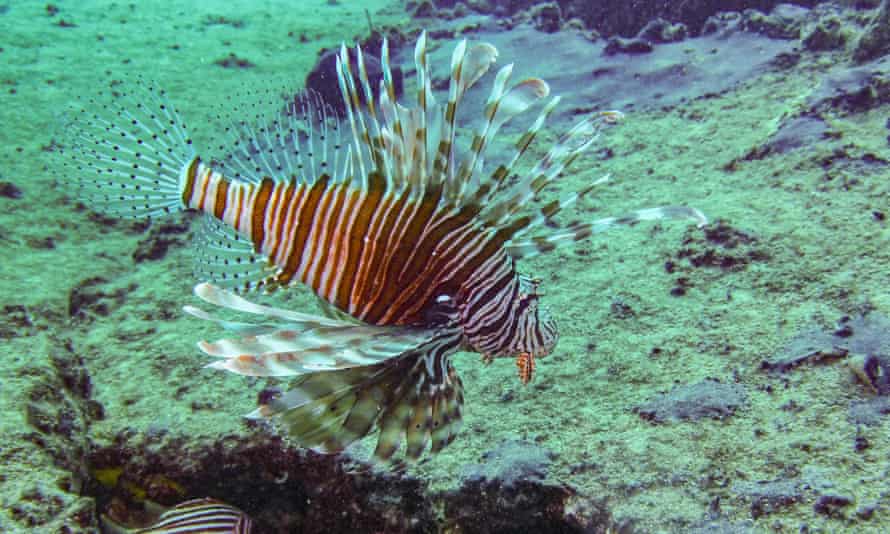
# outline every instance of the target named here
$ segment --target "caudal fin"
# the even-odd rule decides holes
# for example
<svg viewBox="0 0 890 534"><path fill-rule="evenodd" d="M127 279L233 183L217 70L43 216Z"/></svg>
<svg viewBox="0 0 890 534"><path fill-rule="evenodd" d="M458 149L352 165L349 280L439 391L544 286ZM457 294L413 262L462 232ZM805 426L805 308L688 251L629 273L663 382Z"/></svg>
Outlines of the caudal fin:
<svg viewBox="0 0 890 534"><path fill-rule="evenodd" d="M129 218L150 218L185 209L181 191L187 169L196 158L185 125L162 91L145 82L124 83L117 86L107 94L86 100L72 109L74 116L69 126L62 153L64 169L60 182L73 188L71 193L90 208L110 215Z"/></svg>

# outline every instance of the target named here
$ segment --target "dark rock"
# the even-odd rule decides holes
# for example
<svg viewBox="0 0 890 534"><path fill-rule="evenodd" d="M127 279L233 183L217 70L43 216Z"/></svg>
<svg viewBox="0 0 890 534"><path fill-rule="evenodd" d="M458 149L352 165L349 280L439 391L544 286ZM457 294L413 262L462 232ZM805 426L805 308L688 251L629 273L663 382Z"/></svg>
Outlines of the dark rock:
<svg viewBox="0 0 890 534"><path fill-rule="evenodd" d="M741 14L737 12L721 12L707 18L701 27L700 35L708 36L713 35L720 37L727 35L733 32L742 30L741 18Z"/></svg>
<svg viewBox="0 0 890 534"><path fill-rule="evenodd" d="M742 27L747 31L760 34L773 39L782 39L791 40L799 38L801 26L806 10L785 4L778 7L769 14L753 9L747 9L743 11L741 21Z"/></svg>
<svg viewBox="0 0 890 534"><path fill-rule="evenodd" d="M619 37L614 37L609 39L604 49L603 53L608 56L616 55L620 53L631 54L645 54L653 51L653 47L651 43L643 39L636 38L630 39Z"/></svg>
<svg viewBox="0 0 890 534"><path fill-rule="evenodd" d="M862 452L869 449L872 446L868 439L865 436L859 435L854 438L854 452Z"/></svg>
<svg viewBox="0 0 890 534"><path fill-rule="evenodd" d="M843 495L820 495L813 506L814 511L819 514L835 518L843 518L842 509L853 504L854 500L852 497Z"/></svg>
<svg viewBox="0 0 890 534"><path fill-rule="evenodd" d="M840 109L852 112L863 112L890 103L890 56L885 56L870 64L854 67L837 68L830 71L824 76L818 88L807 98L807 104L811 112L817 112L825 110Z"/></svg>
<svg viewBox="0 0 890 534"><path fill-rule="evenodd" d="M146 261L156 261L164 258L171 247L181 247L190 244L183 234L189 233L190 227L188 220L167 220L151 226L148 236L138 242L136 250L132 254L134 262L139 263Z"/></svg>
<svg viewBox="0 0 890 534"><path fill-rule="evenodd" d="M445 503L444 513L446 524L465 532L484 533L519 532L600 532L616 527L605 504L579 495L576 490L563 484L545 482L547 469L552 459L551 452L531 442L515 440L505 440L494 449L484 454L482 463L465 469L464 479L460 488L443 496Z"/></svg>
<svg viewBox="0 0 890 534"><path fill-rule="evenodd" d="M828 125L818 116L800 116L784 122L768 142L756 151L745 156L746 160L761 159L770 155L787 153L800 148L813 148L817 142L823 140L828 131Z"/></svg>
<svg viewBox="0 0 890 534"><path fill-rule="evenodd" d="M752 8L769 14L784 2L780 0L692 0L681 2L666 2L662 0L644 0L634 2L632 8L623 0L605 0L594 2L587 0L565 0L561 2L565 16L581 18L588 27L608 36L618 35L626 37L637 35L650 21L661 18L672 23L682 23L687 27L692 35L699 35L709 18L721 12L737 11ZM788 9L778 8L779 14L771 24L777 30L787 31L787 17ZM819 3L819 0L800 0L791 3L799 6L810 7Z"/></svg>
<svg viewBox="0 0 890 534"><path fill-rule="evenodd" d="M856 46L854 53L854 59L858 62L863 63L877 58L883 55L890 53L890 0L883 0L878 11L867 28L860 38Z"/></svg>
<svg viewBox="0 0 890 534"><path fill-rule="evenodd" d="M675 254L678 260L685 259L693 267L714 267L724 270L733 271L745 269L749 263L767 261L770 257L769 253L761 247L757 238L733 227L726 221L718 219L704 227L704 238L701 232L690 234L683 242L683 247Z"/></svg>
<svg viewBox="0 0 890 534"><path fill-rule="evenodd" d="M558 130L571 127L580 115L594 110L611 109L633 110L654 109L664 110L696 99L713 97L776 69L773 63L779 55L792 53L798 42L771 39L739 30L722 37L712 36L654 45L647 41L640 41L645 49L654 48L648 53L607 55L603 52L608 43L605 39L593 42L579 32L562 31L552 34L538 31L526 24L507 30L483 27L472 37L495 45L504 63L528 56L530 50L548 50L546 61L528 63L518 62L513 75L519 77L537 76L546 80L552 93L563 98L547 126ZM461 110L484 110L488 89L469 91L464 98ZM449 65L453 43L444 43L430 52L430 63L434 65ZM411 64L413 60L410 47L403 47L392 63ZM472 129L480 126L482 113L465 113L465 126ZM525 129L521 121L512 121L504 126L504 133L515 133ZM447 99L447 83L436 86L436 97L439 103ZM500 140L496 140L492 150L500 150ZM750 54L751 49L758 49L758 54Z"/></svg>
<svg viewBox="0 0 890 534"><path fill-rule="evenodd" d="M105 512L111 508L113 501L124 501L127 508L138 508L139 504L131 501L134 490L141 492L149 499L168 506L185 499L209 494L241 509L254 519L257 532L300 532L311 533L354 532L425 532L436 531L431 505L418 479L389 472L376 472L364 465L352 463L346 456L318 454L287 445L280 438L259 434L252 436L222 436L217 440L199 443L171 432L159 435L150 441L143 440L141 435L122 434L115 444L93 450L89 462L94 472L119 471L120 475L111 481L94 479L87 487L87 493L96 497L98 510Z"/></svg>
<svg viewBox="0 0 890 534"><path fill-rule="evenodd" d="M546 476L548 468L553 458L552 452L531 442L519 440L504 440L495 448L483 454L483 462L479 464L465 468L463 478L469 482L491 481L506 487L511 487L521 481L530 480L543 480Z"/></svg>
<svg viewBox="0 0 890 534"><path fill-rule="evenodd" d="M316 93L322 100L341 116L346 112L343 103L336 71L336 64L339 51L335 49L331 50L323 50L316 64L306 77L305 84L306 90ZM370 83L372 88L377 89L383 77L383 73L380 59L373 54L379 54L380 45L363 47L363 59ZM401 68L397 66L398 62L392 61L391 68L397 98L401 97L403 90L403 77ZM348 50L353 75L358 81L358 72L357 57L354 48ZM360 90L360 97L365 96ZM390 47L394 43L390 41Z"/></svg>
<svg viewBox="0 0 890 534"><path fill-rule="evenodd" d="M842 25L840 20L836 17L829 17L821 20L803 40L803 44L806 49L815 52L842 49L846 43L846 36L842 31Z"/></svg>
<svg viewBox="0 0 890 534"><path fill-rule="evenodd" d="M878 505L874 504L867 504L869 505L864 505L858 508L855 512L856 517L862 520L870 520L878 509Z"/></svg>
<svg viewBox="0 0 890 534"><path fill-rule="evenodd" d="M874 394L883 395L890 395L890 357L854 354L850 356L847 361L847 365L856 376L858 380Z"/></svg>
<svg viewBox="0 0 890 534"><path fill-rule="evenodd" d="M9 339L13 337L23 337L29 335L33 332L35 325L31 312L24 305L5 305L0 312L0 339Z"/></svg>
<svg viewBox="0 0 890 534"><path fill-rule="evenodd" d="M432 1L428 0L424 0L419 2L418 2L412 7L408 8L411 13L411 16L415 18L431 18L436 16L437 12L436 8Z"/></svg>
<svg viewBox="0 0 890 534"><path fill-rule="evenodd" d="M95 532L96 517L89 498L81 502L80 497L67 494L87 480L86 459L90 445L87 432L92 418L88 407L92 390L91 380L82 359L65 343L53 341L47 345L47 363L27 369L29 375L37 378L27 392L26 419L31 431L26 439L52 459L53 464L68 471L68 480L56 490L51 483L26 491L12 511L16 521L41 531L40 526L66 516L75 529L68 532Z"/></svg>
<svg viewBox="0 0 890 534"><path fill-rule="evenodd" d="M751 503L750 509L753 520L774 513L800 502L803 498L800 481L793 479L789 480L779 479L780 480L749 482L741 482L733 484L732 491Z"/></svg>
<svg viewBox="0 0 890 534"><path fill-rule="evenodd" d="M637 38L649 41L653 43L666 43L680 41L688 37L688 29L683 23L672 23L660 18L656 18L646 24L637 36Z"/></svg>
<svg viewBox="0 0 890 534"><path fill-rule="evenodd" d="M817 327L805 329L788 341L763 367L768 370L780 372L787 372L805 363L818 363L829 362L844 358L849 354L878 355L883 362L884 355L890 354L890 319L876 312L872 312L866 316L842 317L835 328L829 329Z"/></svg>
<svg viewBox="0 0 890 534"><path fill-rule="evenodd" d="M696 384L675 387L671 392L660 395L646 403L634 408L634 412L639 414L641 418L656 423L686 420L696 420L704 418L724 419L734 414L737 409L746 404L747 395L743 386L738 384L726 384L712 380L707 380Z"/></svg>
<svg viewBox="0 0 890 534"><path fill-rule="evenodd" d="M122 306L126 300L127 295L138 287L134 284L112 290L104 289L109 283L106 279L99 277L94 277L85 280L73 287L69 295L68 313L70 317L78 317L85 318L92 315L107 316Z"/></svg>
<svg viewBox="0 0 890 534"><path fill-rule="evenodd" d="M22 197L22 192L16 185L11 182L7 182L3 181L5 182L0 182L0 196L11 199L18 199Z"/></svg>
<svg viewBox="0 0 890 534"><path fill-rule="evenodd" d="M557 32L561 29L562 23L562 17L560 8L558 4L554 2L548 2L536 5L529 10L529 15L534 26L540 31L551 33Z"/></svg>
<svg viewBox="0 0 890 534"><path fill-rule="evenodd" d="M234 68L247 69L257 67L254 63L247 59L238 56L234 53L230 53L227 57L216 60L214 64L223 68Z"/></svg>

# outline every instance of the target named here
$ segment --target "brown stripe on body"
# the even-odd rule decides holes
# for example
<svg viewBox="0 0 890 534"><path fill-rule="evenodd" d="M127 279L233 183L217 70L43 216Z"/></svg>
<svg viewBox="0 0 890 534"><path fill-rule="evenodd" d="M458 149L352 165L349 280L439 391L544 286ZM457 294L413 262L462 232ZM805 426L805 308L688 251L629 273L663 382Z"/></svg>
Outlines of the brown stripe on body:
<svg viewBox="0 0 890 534"><path fill-rule="evenodd" d="M332 237L333 249L330 254L331 271L319 291L321 295L333 305L338 306L337 295L334 291L334 285L340 281L349 267L343 263L348 255L348 250L351 241L349 233L353 231L355 211L361 194L347 184L343 184L343 191L344 203L342 211L342 217L334 229ZM339 308L344 310L347 308Z"/></svg>
<svg viewBox="0 0 890 534"><path fill-rule="evenodd" d="M317 211L318 217L315 222L316 230L311 246L310 257L307 258L305 271L302 275L303 280L317 293L320 286L321 275L324 270L332 268L329 264L330 258L329 253L330 237L335 227L339 224L338 217L343 201L342 188L335 185L326 189L322 197Z"/></svg>
<svg viewBox="0 0 890 534"><path fill-rule="evenodd" d="M478 208L473 206L465 206L456 213L448 215L440 211L436 212L431 222L417 238L417 245L409 261L400 272L400 279L415 279L422 271L432 256L433 252L439 245L443 237L460 227L472 221L478 213Z"/></svg>
<svg viewBox="0 0 890 534"><path fill-rule="evenodd" d="M268 257L270 257L269 252L277 247L277 234L276 236L277 226L281 224L282 194L282 184L276 182L275 186L272 190L266 207L266 211L264 221L264 240L261 246L261 251Z"/></svg>
<svg viewBox="0 0 890 534"><path fill-rule="evenodd" d="M487 257L477 252L468 257L474 241L488 237L477 230L466 226L472 224L472 219L456 226L446 233L437 233L435 255L431 253L424 256L427 260L418 270L415 276L390 305L389 315L395 323L411 322L423 319L422 313L433 301L438 294L456 295L460 285ZM458 272L448 270L448 264L458 259L463 265Z"/></svg>
<svg viewBox="0 0 890 534"><path fill-rule="evenodd" d="M369 284L365 286L363 294L363 305L367 308L363 315L366 321L376 324L382 314L380 312L387 307L388 303L384 300L380 300L381 293L395 284L390 280L386 279L385 263L390 255L394 246L398 246L392 242L392 235L405 206L408 202L409 192L405 191L398 197L394 197L384 216L378 226L380 230L377 237L372 257L368 259Z"/></svg>
<svg viewBox="0 0 890 534"><path fill-rule="evenodd" d="M454 294L458 289L454 284L463 284L489 259L499 254L504 255L504 244L512 234L510 228L504 228L492 234L481 229L472 229L460 236L452 243L446 245L437 251L437 258L425 266L425 271L416 276L418 280L427 280L426 286L417 285L418 293L410 295L407 290L399 299L401 305L393 311L404 317L410 317L422 311L421 305L428 305L439 292ZM457 271L448 271L450 262L459 257L465 257ZM481 246L474 242L482 240ZM470 218L466 224L473 224Z"/></svg>
<svg viewBox="0 0 890 534"><path fill-rule="evenodd" d="M313 286L319 296L326 299L327 295L325 289L329 284L329 280L335 276L338 266L335 261L339 248L343 245L339 241L339 237L342 233L341 228L345 222L342 217L348 194L347 187L341 183L330 189L329 194L332 198L333 205L327 215L328 223L321 243L320 254L322 254L317 263Z"/></svg>
<svg viewBox="0 0 890 534"><path fill-rule="evenodd" d="M218 219L222 219L227 206L227 198L229 186L229 181L224 179L220 179L217 186L214 204L213 215Z"/></svg>
<svg viewBox="0 0 890 534"><path fill-rule="evenodd" d="M186 178L182 194L182 201L184 206L190 206L190 205L194 191L195 182L197 177L197 171L201 163L200 157L195 157L189 165L186 174Z"/></svg>
<svg viewBox="0 0 890 534"><path fill-rule="evenodd" d="M290 248L286 261L276 278L280 284L287 284L296 273L305 250L307 240L319 201L327 186L329 178L326 174L319 177L310 189L304 193L306 197L299 211L295 236Z"/></svg>
<svg viewBox="0 0 890 534"><path fill-rule="evenodd" d="M201 211L205 211L205 205L207 198L207 193L210 183L212 174L212 170L209 168L204 168L201 177L201 181L200 188L199 197L196 208Z"/></svg>
<svg viewBox="0 0 890 534"><path fill-rule="evenodd" d="M375 255L386 245L381 243L379 237L382 231L382 222L385 218L383 214L388 213L395 202L393 195L387 191L383 195L375 213L372 213L363 237L363 247L361 255L357 259L357 270L351 298L357 305L355 316L365 319L365 309L368 305L370 288L373 283L375 274L371 268Z"/></svg>
<svg viewBox="0 0 890 534"><path fill-rule="evenodd" d="M425 229L436 212L442 190L441 185L426 193L420 202L415 203L409 217L405 217L399 224L398 232L393 232L391 241L388 247L388 256L386 261L383 287L374 304L374 315L379 314L380 319L383 324L394 324L390 313L392 305L399 294L408 290L417 277L411 275L405 276L405 267L417 249Z"/></svg>
<svg viewBox="0 0 890 534"><path fill-rule="evenodd" d="M280 198L280 206L288 212L279 212L278 220L274 221L272 225L276 236L274 242L267 252L267 256L271 261L275 261L282 246L287 243L286 234L288 217L295 206L291 204L296 190L292 181L285 185L279 184L276 189Z"/></svg>
<svg viewBox="0 0 890 534"><path fill-rule="evenodd" d="M264 224L266 215L266 208L274 186L274 182L269 178L264 178L260 184L251 209L251 239L257 252L260 252L265 236Z"/></svg>
<svg viewBox="0 0 890 534"><path fill-rule="evenodd" d="M245 196L250 194L253 186L249 184L243 184L235 190L234 206L235 210L232 220L232 227L239 231L242 231L241 224L241 217L244 207Z"/></svg>
<svg viewBox="0 0 890 534"><path fill-rule="evenodd" d="M322 235L325 231L327 226L330 222L328 218L329 209L332 204L331 190L325 187L321 192L315 207L315 211L309 225L309 233L298 264L297 271L300 277L301 282L308 285L314 290L312 279L314 279L315 273L312 267L316 259L322 252L320 248Z"/></svg>
<svg viewBox="0 0 890 534"><path fill-rule="evenodd" d="M351 290L350 302L355 304L354 316L364 319L365 315L364 308L368 305L369 288L373 282L374 271L371 269L374 258L385 243L381 243L379 237L382 231L382 226L384 219L383 214L387 213L393 205L395 200L384 178L380 173L373 172L368 175L369 188L375 189L379 188L383 193L374 211L370 213L362 237L362 247L361 254L356 258L357 270Z"/></svg>
<svg viewBox="0 0 890 534"><path fill-rule="evenodd" d="M353 291L361 282L359 276L359 259L364 255L364 238L369 228L371 218L376 211L381 202L386 189L385 183L379 173L373 173L369 178L369 187L360 203L356 208L357 214L346 238L348 241L347 254L344 260L344 273L338 285L335 301L336 306L351 313L355 312L360 304L355 297L358 293Z"/></svg>
<svg viewBox="0 0 890 534"><path fill-rule="evenodd" d="M408 261L403 265L398 274L391 283L400 291L396 294L392 294L392 301L381 301L382 318L389 324L411 324L421 322L425 319L420 312L429 304L428 299L430 295L445 293L452 294L457 289L446 282L454 279L451 273L441 273L436 271L434 266L441 267L442 263L450 258L434 258L433 253L441 250L442 241L449 235L471 222L475 216L476 209L466 207L455 214L446 215L437 210L433 215L432 219L418 235L414 237ZM422 292L428 296L421 298Z"/></svg>

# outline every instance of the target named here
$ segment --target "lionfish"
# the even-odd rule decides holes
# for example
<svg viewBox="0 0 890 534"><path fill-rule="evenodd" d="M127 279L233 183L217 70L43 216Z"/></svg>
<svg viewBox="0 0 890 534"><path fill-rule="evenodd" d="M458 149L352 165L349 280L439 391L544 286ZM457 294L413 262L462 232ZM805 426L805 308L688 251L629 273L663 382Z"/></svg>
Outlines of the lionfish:
<svg viewBox="0 0 890 534"><path fill-rule="evenodd" d="M425 32L415 43L416 105L409 108L397 102L387 41L381 47L382 78L376 90L370 84L361 48L340 47L336 71L346 115L338 119L324 103L308 96L272 119L233 121L226 157L206 162L195 153L183 122L162 91L145 82L104 104L92 99L95 110L79 109L71 160L82 197L89 207L122 217L153 218L184 209L206 213L197 269L207 282L195 286L195 295L209 304L258 317L255 323L229 322L190 305L184 311L234 333L234 338L198 343L201 351L218 359L207 366L249 376L294 377L290 390L263 402L248 418L272 418L301 446L334 453L377 431L376 458L389 461L404 442L408 460L440 451L458 434L463 400L462 384L450 360L457 351L481 352L484 359L515 357L523 383L532 379L536 359L551 353L558 340L557 324L541 303L540 280L517 273L516 261L578 241L615 226L665 218L687 218L703 225L707 219L696 209L679 206L645 209L613 217L558 226L546 224L604 180L593 181L568 196L533 209L528 206L545 187L560 180L569 165L592 145L603 128L621 118L619 111L594 112L563 134L536 163L521 171L518 165L558 103L544 80L530 77L511 84L512 64L498 70L469 147L458 148L456 113L467 90L487 72L499 54L492 44L460 42L452 53L447 103L437 104L432 90ZM309 287L324 305L324 317L256 304L233 292L289 287L299 283ZM539 102L542 108L500 165L484 176L484 154L505 123Z"/></svg>

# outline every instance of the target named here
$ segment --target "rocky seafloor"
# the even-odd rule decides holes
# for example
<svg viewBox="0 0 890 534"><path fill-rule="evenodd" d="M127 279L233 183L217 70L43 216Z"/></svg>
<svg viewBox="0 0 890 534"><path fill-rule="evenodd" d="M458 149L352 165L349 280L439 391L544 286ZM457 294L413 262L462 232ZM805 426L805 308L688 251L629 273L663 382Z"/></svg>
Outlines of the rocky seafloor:
<svg viewBox="0 0 890 534"><path fill-rule="evenodd" d="M885 532L890 530L890 229L890 5L886 2L658 2L510 1L351 3L319 2L207 3L57 5L33 2L0 3L3 20L0 179L1 307L0 532L98 532L101 514L136 523L145 500L169 506L189 498L211 496L238 506L254 518L259 532ZM516 75L540 75L563 100L545 135L549 142L586 112L615 108L627 115L544 201L610 172L611 181L565 219L596 218L660 204L692 204L712 220L701 230L676 222L636 225L521 264L519 270L542 277L550 309L561 325L562 339L528 386L521 385L510 361L484 366L469 354L455 358L466 389L463 432L447 450L401 472L367 466L363 446L347 455L327 456L293 448L270 427L243 420L264 390L282 384L206 371L193 342L220 334L185 318L181 306L193 303L191 242L200 222L187 214L151 224L111 220L91 212L67 189L55 156L67 144L64 114L70 105L127 77L146 76L166 88L185 116L198 146L216 147L219 125L213 118L228 96L284 80L298 89L321 53L342 41L363 40L369 51L385 32L410 85L412 44L421 27L429 30L435 86L445 89L450 50L460 37L496 44L502 64L516 61ZM462 124L475 125L491 78L467 98ZM315 311L313 297L298 291L272 300L293 309ZM521 130L507 128L505 145Z"/></svg>

